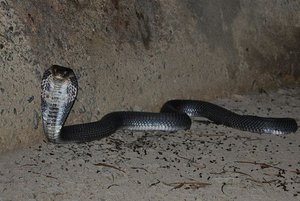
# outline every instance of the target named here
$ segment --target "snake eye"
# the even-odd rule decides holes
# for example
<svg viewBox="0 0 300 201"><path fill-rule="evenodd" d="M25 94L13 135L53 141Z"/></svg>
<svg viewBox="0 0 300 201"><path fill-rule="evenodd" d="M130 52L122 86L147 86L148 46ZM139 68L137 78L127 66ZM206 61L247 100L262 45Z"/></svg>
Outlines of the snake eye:
<svg viewBox="0 0 300 201"><path fill-rule="evenodd" d="M67 71L63 71L63 77L65 77L69 74L68 73Z"/></svg>
<svg viewBox="0 0 300 201"><path fill-rule="evenodd" d="M57 73L57 69L55 68L53 68L53 74L56 75Z"/></svg>

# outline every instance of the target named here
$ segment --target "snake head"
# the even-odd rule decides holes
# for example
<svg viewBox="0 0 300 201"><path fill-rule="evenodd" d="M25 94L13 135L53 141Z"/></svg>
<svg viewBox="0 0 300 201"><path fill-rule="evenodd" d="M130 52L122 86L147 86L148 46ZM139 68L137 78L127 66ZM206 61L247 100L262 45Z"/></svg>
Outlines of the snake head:
<svg viewBox="0 0 300 201"><path fill-rule="evenodd" d="M64 80L69 78L73 76L74 76L74 72L69 68L67 68L62 66L56 65L52 65L50 69L51 73L52 73L53 77L59 80Z"/></svg>

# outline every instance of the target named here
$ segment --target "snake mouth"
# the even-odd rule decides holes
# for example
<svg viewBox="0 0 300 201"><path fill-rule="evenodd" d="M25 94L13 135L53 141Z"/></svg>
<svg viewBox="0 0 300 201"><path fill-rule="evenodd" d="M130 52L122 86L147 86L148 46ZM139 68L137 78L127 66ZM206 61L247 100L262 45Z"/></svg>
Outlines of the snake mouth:
<svg viewBox="0 0 300 201"><path fill-rule="evenodd" d="M65 80L73 76L73 71L70 69L62 66L56 65L52 65L50 69L54 78L58 80Z"/></svg>

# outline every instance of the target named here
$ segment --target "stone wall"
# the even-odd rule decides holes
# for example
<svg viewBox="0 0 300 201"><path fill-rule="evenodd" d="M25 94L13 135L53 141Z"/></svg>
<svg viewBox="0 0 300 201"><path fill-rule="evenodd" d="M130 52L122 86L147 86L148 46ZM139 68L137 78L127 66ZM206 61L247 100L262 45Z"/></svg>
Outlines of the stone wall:
<svg viewBox="0 0 300 201"><path fill-rule="evenodd" d="M0 0L0 66L0 150L4 151L38 142L44 138L41 125L40 102L40 81L44 70L53 64L57 64L73 68L78 77L80 88L77 101L67 123L77 123L95 121L108 112L118 110L132 110L157 111L164 101L174 98L211 99L232 94L253 91L263 88L273 88L289 84L299 84L300 76L300 2L283 0L233 0L229 1L211 0L99 0Z"/></svg>

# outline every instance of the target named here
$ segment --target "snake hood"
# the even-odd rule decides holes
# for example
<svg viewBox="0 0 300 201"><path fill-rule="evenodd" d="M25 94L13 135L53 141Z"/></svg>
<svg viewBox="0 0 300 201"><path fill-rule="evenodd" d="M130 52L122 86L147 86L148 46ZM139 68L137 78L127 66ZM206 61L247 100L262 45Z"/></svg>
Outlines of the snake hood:
<svg viewBox="0 0 300 201"><path fill-rule="evenodd" d="M60 132L76 98L78 89L78 85L76 77L74 73L71 69L57 65L53 65L48 69L45 72L42 79L41 90L42 90L41 97L41 105L42 111L43 127L47 137L49 141L55 142L60 140Z"/></svg>

